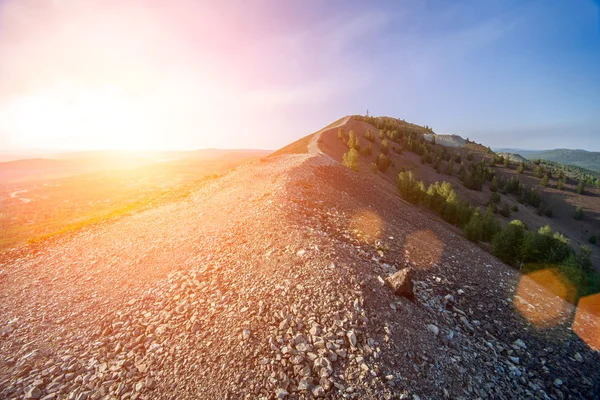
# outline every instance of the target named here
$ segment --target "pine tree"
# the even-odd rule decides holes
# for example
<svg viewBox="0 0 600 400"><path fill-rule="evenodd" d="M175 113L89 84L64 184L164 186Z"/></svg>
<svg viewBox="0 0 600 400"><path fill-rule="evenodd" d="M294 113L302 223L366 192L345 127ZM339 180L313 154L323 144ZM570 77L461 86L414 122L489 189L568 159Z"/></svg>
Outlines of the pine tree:
<svg viewBox="0 0 600 400"><path fill-rule="evenodd" d="M585 185L583 179L580 179L576 190L577 194L583 194L584 192Z"/></svg>
<svg viewBox="0 0 600 400"><path fill-rule="evenodd" d="M359 154L357 150L353 148L350 148L348 152L343 155L343 165L347 167L356 172L358 172L359 168Z"/></svg>
<svg viewBox="0 0 600 400"><path fill-rule="evenodd" d="M519 175L523 173L524 169L524 164L525 163L521 162L518 167L516 171Z"/></svg>
<svg viewBox="0 0 600 400"><path fill-rule="evenodd" d="M492 179L492 181L490 183L490 191L495 192L497 192L498 188L498 185L496 176L495 175Z"/></svg>

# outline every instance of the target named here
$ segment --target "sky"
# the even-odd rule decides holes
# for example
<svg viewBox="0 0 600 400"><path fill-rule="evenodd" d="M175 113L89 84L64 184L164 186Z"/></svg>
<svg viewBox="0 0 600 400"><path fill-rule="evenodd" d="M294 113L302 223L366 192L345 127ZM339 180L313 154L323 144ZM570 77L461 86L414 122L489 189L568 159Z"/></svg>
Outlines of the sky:
<svg viewBox="0 0 600 400"><path fill-rule="evenodd" d="M368 1L360 2L328 0L279 1L253 0L204 1L112 0L0 0L0 152L41 150L134 149L191 150L201 148L246 148L277 149L348 114L385 115L432 127L438 134L457 134L493 147L544 149L564 147L600 151L600 17L598 0L549 1Z"/></svg>

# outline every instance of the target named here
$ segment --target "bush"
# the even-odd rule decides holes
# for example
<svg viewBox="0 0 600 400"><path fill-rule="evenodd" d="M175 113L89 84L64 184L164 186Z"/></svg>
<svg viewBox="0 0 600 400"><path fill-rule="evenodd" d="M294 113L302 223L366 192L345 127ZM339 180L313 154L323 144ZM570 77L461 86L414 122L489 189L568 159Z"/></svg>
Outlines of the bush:
<svg viewBox="0 0 600 400"><path fill-rule="evenodd" d="M549 182L549 180L548 175L544 175L541 180L540 183L541 186L546 187L548 186Z"/></svg>
<svg viewBox="0 0 600 400"><path fill-rule="evenodd" d="M490 184L489 189L490 187L490 191L495 192L497 192L498 188L498 184L496 176L494 176L491 181Z"/></svg>
<svg viewBox="0 0 600 400"><path fill-rule="evenodd" d="M499 193L492 193L487 203L487 205L494 204L499 204L501 200L501 197Z"/></svg>
<svg viewBox="0 0 600 400"><path fill-rule="evenodd" d="M464 229L464 232L467 239L475 243L481 241L483 233L483 224L482 222L483 218L481 217L479 209L476 209L474 213L471 216L467 224Z"/></svg>
<svg viewBox="0 0 600 400"><path fill-rule="evenodd" d="M516 204L512 206L511 209L512 212L518 212L519 210L519 208Z"/></svg>
<svg viewBox="0 0 600 400"><path fill-rule="evenodd" d="M422 202L425 196L425 191L423 183L414 179L411 171L405 172L404 171L399 173L398 178L398 189L400 196L411 203L416 204Z"/></svg>
<svg viewBox="0 0 600 400"><path fill-rule="evenodd" d="M597 242L597 237L594 235L593 235L588 238L588 242L591 244L596 244Z"/></svg>
<svg viewBox="0 0 600 400"><path fill-rule="evenodd" d="M372 143L368 142L366 146L361 149L361 153L366 156L368 156L372 155Z"/></svg>
<svg viewBox="0 0 600 400"><path fill-rule="evenodd" d="M349 133L348 145L349 149L351 149L360 150L360 146L358 137L356 135L352 129Z"/></svg>
<svg viewBox="0 0 600 400"><path fill-rule="evenodd" d="M582 207L581 206L577 206L574 213L574 219L578 220L582 220L584 217L584 211Z"/></svg>
<svg viewBox="0 0 600 400"><path fill-rule="evenodd" d="M580 180L577 187L576 192L578 194L582 194L584 193L585 185L583 180Z"/></svg>
<svg viewBox="0 0 600 400"><path fill-rule="evenodd" d="M553 210L551 206L549 206L545 209L544 213L548 218L552 218L553 216Z"/></svg>
<svg viewBox="0 0 600 400"><path fill-rule="evenodd" d="M343 165L347 167L356 172L359 170L359 154L357 150L353 148L350 148L348 152L343 155Z"/></svg>
<svg viewBox="0 0 600 400"><path fill-rule="evenodd" d="M344 142L346 142L346 136L343 128L339 128L338 133L338 138Z"/></svg>
<svg viewBox="0 0 600 400"><path fill-rule="evenodd" d="M377 157L376 162L377 167L381 172L385 173L387 170L392 164L392 160L384 154L382 153Z"/></svg>
<svg viewBox="0 0 600 400"><path fill-rule="evenodd" d="M516 171L519 175L523 173L524 169L524 164L525 163L521 162L518 167Z"/></svg>
<svg viewBox="0 0 600 400"><path fill-rule="evenodd" d="M365 137L368 141L373 142L375 140L375 136L374 135L370 130L371 129L367 129L366 134L365 132Z"/></svg>
<svg viewBox="0 0 600 400"><path fill-rule="evenodd" d="M509 264L515 264L519 255L519 249L525 235L525 228L523 223L519 220L513 220L508 224L493 238L492 245L492 253L500 259Z"/></svg>
<svg viewBox="0 0 600 400"><path fill-rule="evenodd" d="M503 216L507 218L510 217L511 211L509 205L506 203L505 202L503 206L500 210L499 213Z"/></svg>
<svg viewBox="0 0 600 400"><path fill-rule="evenodd" d="M381 152L382 154L387 155L389 152L388 141L387 139L383 139L380 146Z"/></svg>

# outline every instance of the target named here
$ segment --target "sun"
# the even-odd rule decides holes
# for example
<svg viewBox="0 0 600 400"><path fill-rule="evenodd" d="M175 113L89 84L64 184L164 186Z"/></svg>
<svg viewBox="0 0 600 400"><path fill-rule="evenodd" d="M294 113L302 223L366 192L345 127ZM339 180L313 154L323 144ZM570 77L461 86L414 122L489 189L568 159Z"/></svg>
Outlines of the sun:
<svg viewBox="0 0 600 400"><path fill-rule="evenodd" d="M106 87L89 89L69 85L38 92L17 98L6 108L1 117L1 128L18 134L18 142L27 147L37 147L71 149L112 149L143 150L152 147L152 128L148 118L140 107L139 102L116 88Z"/></svg>

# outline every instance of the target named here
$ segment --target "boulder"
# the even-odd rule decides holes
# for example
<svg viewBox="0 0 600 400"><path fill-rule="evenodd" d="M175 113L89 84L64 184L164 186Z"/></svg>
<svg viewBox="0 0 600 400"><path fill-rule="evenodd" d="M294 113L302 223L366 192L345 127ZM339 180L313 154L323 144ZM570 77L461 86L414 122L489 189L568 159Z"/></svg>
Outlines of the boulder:
<svg viewBox="0 0 600 400"><path fill-rule="evenodd" d="M407 267L386 278L386 281L396 295L405 297L411 300L414 300L413 284L412 280L414 275L414 271L411 267Z"/></svg>

